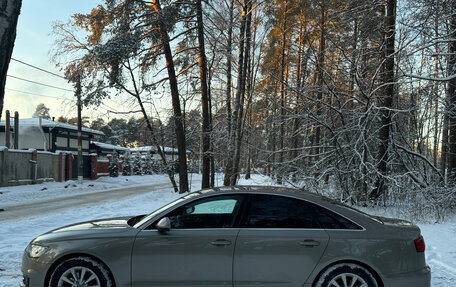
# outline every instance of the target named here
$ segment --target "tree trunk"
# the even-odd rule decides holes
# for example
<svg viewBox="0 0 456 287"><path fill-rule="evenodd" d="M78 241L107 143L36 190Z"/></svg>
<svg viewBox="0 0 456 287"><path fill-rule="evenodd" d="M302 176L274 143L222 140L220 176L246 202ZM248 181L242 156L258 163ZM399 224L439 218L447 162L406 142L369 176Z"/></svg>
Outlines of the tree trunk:
<svg viewBox="0 0 456 287"><path fill-rule="evenodd" d="M207 71L207 61L205 52L204 33L203 18L202 11L202 7L201 0L196 1L197 24L198 28L199 56L200 79L201 81L201 93L202 115L202 183L201 187L202 189L210 187L210 156L209 152L210 146L210 136L208 100Z"/></svg>
<svg viewBox="0 0 456 287"><path fill-rule="evenodd" d="M236 93L234 110L232 119L231 120L231 126L229 143L228 148L228 156L226 168L225 167L224 185L227 186L231 185L231 178L233 177L234 167L235 148L236 142L236 132L237 123L240 111L241 99L242 91L242 82L244 78L243 64L244 62L244 45L245 39L246 17L246 6L244 3L243 8L240 30L239 58L238 61L238 82L237 80L238 87Z"/></svg>
<svg viewBox="0 0 456 287"><path fill-rule="evenodd" d="M286 90L285 75L287 67L287 60L286 62L287 50L286 40L287 34L286 32L287 28L287 22L288 2L289 1L285 0L285 7L283 17L282 29L281 66L280 101L281 109L280 113L281 117L280 122L280 148L279 159L280 169L279 173L277 177L277 184L283 184L283 178L284 168L283 164L284 160L284 154L285 128L285 118L286 112L285 108L286 104Z"/></svg>
<svg viewBox="0 0 456 287"><path fill-rule="evenodd" d="M214 187L215 185L215 175L216 169L214 155L213 134L213 125L212 104L212 96L211 92L212 72L208 72L208 96L209 118L209 126L210 146L209 150L210 164L210 187ZM213 66L214 65L211 65L209 71L211 71Z"/></svg>
<svg viewBox="0 0 456 287"><path fill-rule="evenodd" d="M7 73L16 37L16 29L22 3L22 0L2 0L0 3L0 121L2 115L3 109L5 90L6 81Z"/></svg>
<svg viewBox="0 0 456 287"><path fill-rule="evenodd" d="M441 158L440 162L441 174L442 174L444 179L446 179L447 166L448 158L448 148L449 142L448 144L449 137L448 133L449 129L448 127L449 123L449 113L450 109L449 104L449 98L448 89L446 92L445 102L444 115L442 133L442 147Z"/></svg>
<svg viewBox="0 0 456 287"><path fill-rule="evenodd" d="M252 112L251 107L248 112L248 130L246 138L247 153L246 170L245 179L250 179L251 177L251 149L250 145L251 145L249 137L250 130L251 128Z"/></svg>
<svg viewBox="0 0 456 287"><path fill-rule="evenodd" d="M179 179L180 193L184 193L189 191L186 152L186 142L181 111L179 94L177 81L171 49L169 36L162 18L161 12L161 8L159 0L153 0L152 4L155 10L158 14L158 27L165 57L168 74L171 93L175 128L178 152L179 172Z"/></svg>
<svg viewBox="0 0 456 287"><path fill-rule="evenodd" d="M138 102L140 106L141 111L146 122L147 127L151 133L152 141L155 146L165 168L169 179L173 187L174 192L178 192L179 190L175 180L173 172L166 159L163 149L160 145L159 141L157 140L153 126L147 113L142 100L140 96L140 92L138 88L137 82L132 68L131 67L130 61L128 61L127 68L130 74L132 80L133 86L135 92L134 95ZM163 130L161 127L161 144L164 145L164 137Z"/></svg>
<svg viewBox="0 0 456 287"><path fill-rule="evenodd" d="M393 102L395 90L395 73L394 71L395 59L394 55L395 51L395 36L396 14L396 0L387 0L387 11L385 23L386 32L385 33L385 72L383 84L386 85L384 92L383 98L380 102L381 112L381 124L379 132L379 141L380 143L378 155L378 172L380 173L378 177L376 187L370 196L373 200L384 194L386 190L385 179L388 173L387 167L389 142L392 119L392 114L391 109L393 106Z"/></svg>
<svg viewBox="0 0 456 287"><path fill-rule="evenodd" d="M433 150L434 148L433 157L433 162L434 166L437 166L438 158L438 150L439 128L438 124L439 120L439 83L438 82L434 82L433 90L434 96L434 143ZM439 69L438 64L439 44L435 44L435 51L436 55L434 58L434 77L437 78ZM436 38L440 37L439 36L439 18L437 14L434 22Z"/></svg>
<svg viewBox="0 0 456 287"><path fill-rule="evenodd" d="M241 81L240 93L241 97L240 98L239 111L237 115L236 121L235 146L235 153L232 174L231 173L230 185L235 185L239 177L240 171L240 158L242 145L244 112L245 95L246 91L247 75L251 74L250 73L250 54L251 32L252 6L252 1L248 0L245 6L245 13L247 13L246 24L246 36L244 57L243 68L243 75Z"/></svg>
<svg viewBox="0 0 456 287"><path fill-rule="evenodd" d="M324 70L324 66L326 45L325 39L326 35L326 5L325 0L323 0L321 4L321 8L320 29L321 29L319 50L317 62L317 73L318 81L317 83L319 91L318 90L316 109L317 109L316 113L318 118L321 116L322 112L321 110L322 108L321 102L323 101ZM320 152L321 130L320 124L317 123L315 131L314 148L315 155L315 159L317 162Z"/></svg>
<svg viewBox="0 0 456 287"><path fill-rule="evenodd" d="M231 135L231 124L232 126L231 119L232 115L231 102L232 74L231 76L232 66L232 40L233 28L234 0L231 0L230 7L229 6L230 11L230 15L228 31L228 37L226 49L227 62L226 67L227 78L226 97L226 102L227 124L227 132L229 138Z"/></svg>
<svg viewBox="0 0 456 287"><path fill-rule="evenodd" d="M296 79L297 83L297 89L294 116L292 127L292 147L290 155L290 161L294 161L295 168L292 172L292 181L296 183L297 177L296 177L298 161L297 163L299 141L300 141L299 131L300 125L300 116L302 105L302 99L301 90L302 86L303 54L303 49L304 23L303 10L301 10L299 20L300 18L298 41L298 54Z"/></svg>
<svg viewBox="0 0 456 287"><path fill-rule="evenodd" d="M456 181L456 78L454 78L448 82L449 114L449 143L448 166L448 177L453 185ZM449 38L453 40L449 44L448 68L450 76L456 74L456 41L453 39L456 39L456 15L454 12L451 17L451 21L449 29L451 31ZM455 12L456 6L456 1L452 1L452 7L451 11Z"/></svg>

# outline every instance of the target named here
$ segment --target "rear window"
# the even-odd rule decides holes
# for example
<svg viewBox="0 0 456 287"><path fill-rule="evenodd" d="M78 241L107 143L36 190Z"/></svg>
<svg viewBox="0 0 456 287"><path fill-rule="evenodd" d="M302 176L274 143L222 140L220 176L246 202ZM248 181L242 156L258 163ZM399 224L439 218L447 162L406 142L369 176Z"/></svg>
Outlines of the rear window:
<svg viewBox="0 0 456 287"><path fill-rule="evenodd" d="M349 220L341 216L334 212L322 207L316 205L316 209L318 214L318 219L322 228L327 229L345 229L358 230L362 230L363 228Z"/></svg>

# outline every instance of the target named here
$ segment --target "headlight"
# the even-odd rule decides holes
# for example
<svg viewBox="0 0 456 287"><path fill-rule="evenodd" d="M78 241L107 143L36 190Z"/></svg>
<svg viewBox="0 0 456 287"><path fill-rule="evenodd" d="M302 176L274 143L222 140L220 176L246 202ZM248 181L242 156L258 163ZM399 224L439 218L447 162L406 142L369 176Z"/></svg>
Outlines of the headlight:
<svg viewBox="0 0 456 287"><path fill-rule="evenodd" d="M50 247L33 244L29 244L26 249L25 251L28 256L32 258L37 258L43 255L49 248Z"/></svg>

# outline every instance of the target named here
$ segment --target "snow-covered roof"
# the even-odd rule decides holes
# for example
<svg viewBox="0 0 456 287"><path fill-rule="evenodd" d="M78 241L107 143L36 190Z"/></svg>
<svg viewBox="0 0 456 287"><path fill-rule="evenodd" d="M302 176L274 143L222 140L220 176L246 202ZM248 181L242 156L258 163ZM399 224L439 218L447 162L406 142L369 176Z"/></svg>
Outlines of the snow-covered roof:
<svg viewBox="0 0 456 287"><path fill-rule="evenodd" d="M53 128L61 128L66 129L73 130L77 131L77 126L65 123L58 122L46 119L42 119L42 127ZM39 118L29 118L25 119L20 119L18 124L22 127L23 126L39 126ZM104 135L104 133L100 131L95 130L83 127L82 126L82 131L88 133L99 135ZM1 121L0 122L0 126L5 126L5 121L3 120ZM14 124L14 119L11 119L11 126L15 125Z"/></svg>
<svg viewBox="0 0 456 287"><path fill-rule="evenodd" d="M142 147L130 148L130 151L133 152L146 152L150 151L156 154L157 150L155 146L144 146ZM178 153L178 149L169 147L162 147L162 150L166 153L172 153L176 154ZM187 150L187 154L191 152Z"/></svg>
<svg viewBox="0 0 456 287"><path fill-rule="evenodd" d="M115 150L126 151L130 149L123 147L110 144L104 143L93 141L91 143L103 149L111 150Z"/></svg>

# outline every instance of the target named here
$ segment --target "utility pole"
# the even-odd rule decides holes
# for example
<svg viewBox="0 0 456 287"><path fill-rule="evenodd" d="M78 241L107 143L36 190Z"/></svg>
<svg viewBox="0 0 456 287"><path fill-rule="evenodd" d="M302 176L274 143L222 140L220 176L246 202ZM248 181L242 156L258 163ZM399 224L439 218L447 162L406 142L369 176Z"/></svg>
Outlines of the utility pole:
<svg viewBox="0 0 456 287"><path fill-rule="evenodd" d="M8 149L11 148L11 135L10 118L10 111L8 110L6 110L5 115L6 113L5 128L5 145Z"/></svg>
<svg viewBox="0 0 456 287"><path fill-rule="evenodd" d="M13 148L15 149L19 149L19 114L16 110L14 118L14 141Z"/></svg>
<svg viewBox="0 0 456 287"><path fill-rule="evenodd" d="M77 125L78 131L77 135L78 147L78 184L82 184L83 182L83 164L82 143L82 123L81 112L82 108L81 97L82 90L81 85L81 78L79 75L76 80L76 91L75 91L77 99L77 115L78 121Z"/></svg>

